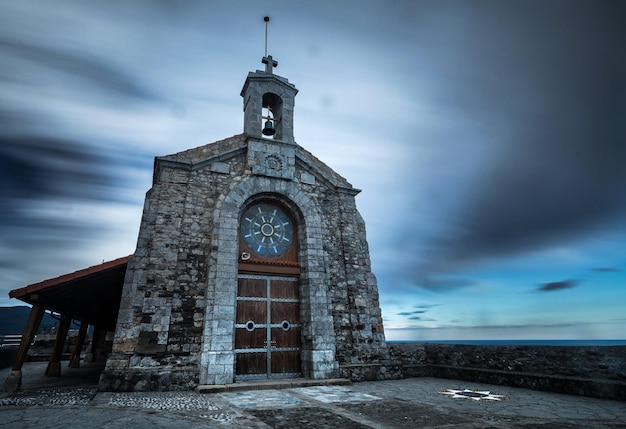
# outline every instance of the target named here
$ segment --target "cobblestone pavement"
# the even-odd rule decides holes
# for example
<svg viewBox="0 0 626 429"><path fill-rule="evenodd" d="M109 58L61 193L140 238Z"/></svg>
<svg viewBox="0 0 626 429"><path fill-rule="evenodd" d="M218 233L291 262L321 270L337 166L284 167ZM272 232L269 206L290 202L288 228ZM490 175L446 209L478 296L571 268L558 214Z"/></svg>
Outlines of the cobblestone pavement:
<svg viewBox="0 0 626 429"><path fill-rule="evenodd" d="M36 377L32 374L43 374L44 364L28 364L24 369L23 390L14 394L0 393L0 420L2 428L102 428L113 429L144 428L148 429L237 428L273 428L288 429L311 428L327 429L404 428L513 428L525 429L578 428L626 428L626 404L622 402L540 392L503 386L496 386L433 378L416 378L403 380L356 383L351 386L320 386L273 390L257 390L202 394L194 392L165 392L125 393L97 392L93 379L76 377L77 371L68 369L63 377L55 378ZM0 369L1 382L9 371Z"/></svg>

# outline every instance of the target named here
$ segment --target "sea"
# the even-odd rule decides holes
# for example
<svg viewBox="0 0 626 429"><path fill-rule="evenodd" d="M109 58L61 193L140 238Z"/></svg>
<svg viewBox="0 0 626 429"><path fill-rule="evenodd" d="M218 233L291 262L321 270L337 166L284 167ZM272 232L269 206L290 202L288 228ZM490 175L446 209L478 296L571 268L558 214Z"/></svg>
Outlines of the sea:
<svg viewBox="0 0 626 429"><path fill-rule="evenodd" d="M435 340L391 341L400 343L405 342L420 342L438 344L454 344L477 345L512 346L621 346L626 345L626 339L621 339L599 340L595 339L581 340L548 340L544 339L536 340L527 339L523 340Z"/></svg>

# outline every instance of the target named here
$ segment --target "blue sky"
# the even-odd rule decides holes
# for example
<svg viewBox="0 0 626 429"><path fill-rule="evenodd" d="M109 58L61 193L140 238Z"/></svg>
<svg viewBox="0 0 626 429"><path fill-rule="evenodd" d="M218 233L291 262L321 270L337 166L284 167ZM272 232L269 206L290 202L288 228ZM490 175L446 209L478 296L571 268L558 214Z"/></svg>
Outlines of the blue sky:
<svg viewBox="0 0 626 429"><path fill-rule="evenodd" d="M606 1L345 1L341 2L259 1L112 2L60 0L53 2L0 0L0 305L19 305L8 299L7 291L134 252L144 196L151 184L153 158L240 134L244 126L240 91L248 71L262 68L265 29L263 15L271 15L268 52L280 63L276 71L298 87L293 133L297 141L363 191L356 200L366 222L373 269L378 279L387 339L585 339L624 338L626 317L626 99L625 4Z"/></svg>

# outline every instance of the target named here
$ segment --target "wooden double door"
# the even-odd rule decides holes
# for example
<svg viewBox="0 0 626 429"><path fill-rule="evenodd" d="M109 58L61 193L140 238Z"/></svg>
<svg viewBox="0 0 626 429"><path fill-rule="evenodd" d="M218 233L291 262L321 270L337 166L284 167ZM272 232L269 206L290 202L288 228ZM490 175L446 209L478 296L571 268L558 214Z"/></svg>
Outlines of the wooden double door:
<svg viewBox="0 0 626 429"><path fill-rule="evenodd" d="M240 274L238 280L235 342L236 364L236 379L281 378L301 376L301 338L299 284L298 277L252 275Z"/></svg>

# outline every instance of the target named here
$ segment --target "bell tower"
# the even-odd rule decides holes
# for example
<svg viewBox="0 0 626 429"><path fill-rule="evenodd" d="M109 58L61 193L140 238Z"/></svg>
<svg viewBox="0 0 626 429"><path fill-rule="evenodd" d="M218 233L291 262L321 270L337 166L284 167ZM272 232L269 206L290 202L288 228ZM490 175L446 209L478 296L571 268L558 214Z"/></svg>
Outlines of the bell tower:
<svg viewBox="0 0 626 429"><path fill-rule="evenodd" d="M265 71L250 72L247 77L242 90L244 117L244 131L248 136L275 140L294 145L293 124L293 116L295 97L299 90L285 78L274 74L273 69L279 64L271 55L263 57L262 61L265 66ZM274 133L270 133L272 128Z"/></svg>
<svg viewBox="0 0 626 429"><path fill-rule="evenodd" d="M274 74L272 70L278 66L278 62L267 54L267 33L269 17L265 15L265 54L261 62L266 65L264 71L249 72L242 91L244 116L244 132L250 137L264 138L268 140L274 140L292 145L295 144L293 133L293 114L295 99L298 90L283 77Z"/></svg>
<svg viewBox="0 0 626 429"><path fill-rule="evenodd" d="M293 124L295 97L298 91L286 78L274 74L273 70L278 66L278 62L267 54L267 24L270 18L265 16L266 28L266 41L265 56L261 59L265 67L264 71L249 72L241 92L243 99L244 121L244 132L247 136L248 145L247 162L253 174L290 180L294 179L295 169L295 149L296 145L293 132Z"/></svg>

